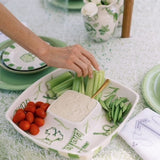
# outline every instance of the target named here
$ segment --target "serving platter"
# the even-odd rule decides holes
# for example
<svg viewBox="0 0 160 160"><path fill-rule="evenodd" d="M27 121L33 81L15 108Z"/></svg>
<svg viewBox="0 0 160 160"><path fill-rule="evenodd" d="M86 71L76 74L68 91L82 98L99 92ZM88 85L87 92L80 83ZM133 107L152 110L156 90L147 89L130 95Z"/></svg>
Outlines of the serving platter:
<svg viewBox="0 0 160 160"><path fill-rule="evenodd" d="M149 106L150 107L155 111L158 113L160 113L160 65L157 65L155 66L148 71L143 80L142 85L142 93L144 98L146 102Z"/></svg>
<svg viewBox="0 0 160 160"><path fill-rule="evenodd" d="M76 10L80 10L84 4L83 1L84 0L48 0L49 3L57 7L64 8L65 9Z"/></svg>
<svg viewBox="0 0 160 160"><path fill-rule="evenodd" d="M51 149L57 153L68 158L76 158L82 160L89 160L93 157L107 145L110 141L120 130L124 125L133 111L138 101L139 97L137 93L123 85L113 80L110 82L109 86L119 88L117 95L121 97L127 97L131 103L132 107L128 114L122 123L117 127L109 134L105 134L110 123L106 119L104 110L93 118L91 122L90 119L81 131L81 128L72 127L66 124L62 121L57 118L53 117L51 114L47 114L47 116L45 119L45 125L40 128L40 132L37 136L33 136L28 133L21 130L12 120L13 116L15 112L18 108L23 108L25 104L29 101L34 101L34 102L38 101L47 102L52 104L55 100L46 98L46 90L47 92L46 82L52 78L56 77L69 70L63 69L56 69L56 70L48 74L37 81L33 84L20 95L10 107L6 113L6 118L13 126L16 130L24 136L27 137L38 145L47 149ZM108 87L106 87L103 92L102 98L108 93ZM88 132L88 127L93 129L91 132ZM96 127L94 122L97 123Z"/></svg>

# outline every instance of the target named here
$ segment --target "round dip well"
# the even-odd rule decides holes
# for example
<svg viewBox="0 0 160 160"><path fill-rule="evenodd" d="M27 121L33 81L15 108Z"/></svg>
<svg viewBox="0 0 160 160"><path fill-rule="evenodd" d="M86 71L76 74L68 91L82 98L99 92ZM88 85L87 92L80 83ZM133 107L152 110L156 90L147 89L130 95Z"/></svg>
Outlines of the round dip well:
<svg viewBox="0 0 160 160"><path fill-rule="evenodd" d="M50 111L51 113L56 115L64 119L74 122L80 122L84 120L91 112L96 106L97 105L97 101L94 99L90 98L90 97L80 93L76 92L77 91L68 90L59 97L56 101L52 103L50 107Z"/></svg>

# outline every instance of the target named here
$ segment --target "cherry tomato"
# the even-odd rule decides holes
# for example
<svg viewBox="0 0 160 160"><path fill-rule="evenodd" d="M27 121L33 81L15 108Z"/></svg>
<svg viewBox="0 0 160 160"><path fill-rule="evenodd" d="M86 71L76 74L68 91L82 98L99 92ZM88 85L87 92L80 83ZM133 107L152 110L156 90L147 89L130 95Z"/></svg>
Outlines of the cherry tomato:
<svg viewBox="0 0 160 160"><path fill-rule="evenodd" d="M37 117L36 117L34 122L35 122L36 125L40 127L44 125L45 122L44 119Z"/></svg>
<svg viewBox="0 0 160 160"><path fill-rule="evenodd" d="M37 109L38 108L43 104L43 102L39 101L38 101L35 103Z"/></svg>
<svg viewBox="0 0 160 160"><path fill-rule="evenodd" d="M13 117L13 122L16 123L17 123L25 119L25 113L21 111L20 111L16 112L16 113Z"/></svg>
<svg viewBox="0 0 160 160"><path fill-rule="evenodd" d="M19 123L19 127L23 130L26 131L30 129L30 123L28 121L24 120L23 120Z"/></svg>
<svg viewBox="0 0 160 160"><path fill-rule="evenodd" d="M30 123L32 123L34 120L34 114L31 112L27 112L26 115L26 120Z"/></svg>
<svg viewBox="0 0 160 160"><path fill-rule="evenodd" d="M34 113L36 109L36 106L34 102L29 102L25 108L23 109L27 112L31 112Z"/></svg>
<svg viewBox="0 0 160 160"><path fill-rule="evenodd" d="M46 117L46 113L42 108L38 108L38 110L37 108L35 112L37 116L41 118L45 118Z"/></svg>
<svg viewBox="0 0 160 160"><path fill-rule="evenodd" d="M35 103L31 101L26 104L30 106L35 106Z"/></svg>
<svg viewBox="0 0 160 160"><path fill-rule="evenodd" d="M49 103L44 103L42 104L41 104L40 108L44 109L45 113L46 111L50 105Z"/></svg>
<svg viewBox="0 0 160 160"><path fill-rule="evenodd" d="M39 127L35 124L31 124L29 131L29 133L33 135L37 135L39 132Z"/></svg>
<svg viewBox="0 0 160 160"><path fill-rule="evenodd" d="M19 109L15 112L17 113L21 112L25 113L24 110L25 109Z"/></svg>

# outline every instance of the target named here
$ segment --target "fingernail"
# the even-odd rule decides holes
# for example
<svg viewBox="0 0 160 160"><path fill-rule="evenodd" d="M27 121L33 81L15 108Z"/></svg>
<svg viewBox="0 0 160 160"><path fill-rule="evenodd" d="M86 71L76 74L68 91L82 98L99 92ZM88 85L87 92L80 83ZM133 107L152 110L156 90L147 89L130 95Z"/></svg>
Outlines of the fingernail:
<svg viewBox="0 0 160 160"><path fill-rule="evenodd" d="M88 76L91 78L93 78L93 74Z"/></svg>

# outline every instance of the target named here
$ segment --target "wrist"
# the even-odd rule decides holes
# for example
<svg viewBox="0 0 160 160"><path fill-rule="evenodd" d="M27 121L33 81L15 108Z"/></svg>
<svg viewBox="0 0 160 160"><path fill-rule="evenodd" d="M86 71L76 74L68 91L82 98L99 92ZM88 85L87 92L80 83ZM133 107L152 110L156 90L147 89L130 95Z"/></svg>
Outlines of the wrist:
<svg viewBox="0 0 160 160"><path fill-rule="evenodd" d="M43 61L46 63L49 61L47 60L49 56L50 51L50 47L51 47L49 44L44 41L44 43L38 48L37 52L36 56L37 54L37 58L38 57Z"/></svg>

